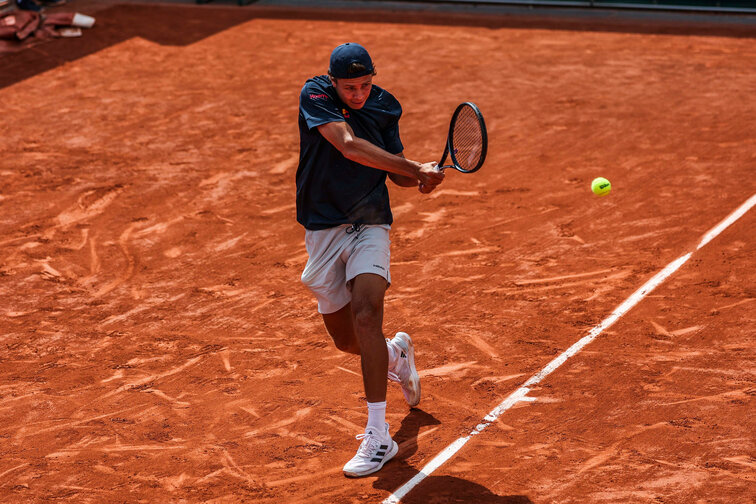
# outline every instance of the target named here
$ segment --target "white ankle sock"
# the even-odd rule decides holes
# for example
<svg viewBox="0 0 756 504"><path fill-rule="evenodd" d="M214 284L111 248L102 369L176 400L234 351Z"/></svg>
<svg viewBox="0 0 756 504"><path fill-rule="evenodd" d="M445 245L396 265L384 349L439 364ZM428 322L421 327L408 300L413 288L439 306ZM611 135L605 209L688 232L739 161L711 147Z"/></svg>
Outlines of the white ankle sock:
<svg viewBox="0 0 756 504"><path fill-rule="evenodd" d="M389 341L391 340L386 340L388 353L388 369L391 370L396 366L399 355L399 350Z"/></svg>
<svg viewBox="0 0 756 504"><path fill-rule="evenodd" d="M384 435L385 431L385 423L386 401L383 402L367 403L368 407L368 420L367 427L370 428L370 427L374 428L376 434Z"/></svg>

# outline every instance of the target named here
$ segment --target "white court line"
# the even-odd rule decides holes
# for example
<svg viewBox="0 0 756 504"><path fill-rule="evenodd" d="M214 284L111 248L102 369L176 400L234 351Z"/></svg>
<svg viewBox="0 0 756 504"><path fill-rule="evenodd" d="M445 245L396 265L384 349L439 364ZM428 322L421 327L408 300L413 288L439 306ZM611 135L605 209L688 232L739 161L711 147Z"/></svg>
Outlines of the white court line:
<svg viewBox="0 0 756 504"><path fill-rule="evenodd" d="M537 384L581 350L632 308L685 263L695 251L703 247L752 208L756 203L756 193L736 210L705 234L695 250L689 252L669 264L630 296L599 324L590 330L588 334L570 347L527 381L484 417L484 421L479 424L466 436L460 437L434 457L419 473L384 500L382 504L396 504L423 480L451 458L475 435L479 434L506 411L519 402L530 400L526 396L532 386Z"/></svg>

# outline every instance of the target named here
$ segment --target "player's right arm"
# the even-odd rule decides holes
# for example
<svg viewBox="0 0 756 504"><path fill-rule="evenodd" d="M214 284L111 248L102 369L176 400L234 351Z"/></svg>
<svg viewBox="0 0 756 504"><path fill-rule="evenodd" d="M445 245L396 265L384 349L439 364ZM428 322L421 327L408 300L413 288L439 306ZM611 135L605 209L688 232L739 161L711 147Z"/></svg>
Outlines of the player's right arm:
<svg viewBox="0 0 756 504"><path fill-rule="evenodd" d="M407 159L402 156L392 154L364 139L357 137L350 126L345 122L334 121L317 126L319 133L335 147L345 158L363 165L399 175L413 177L421 184L435 187L443 180L444 174L436 170L437 162L421 163Z"/></svg>

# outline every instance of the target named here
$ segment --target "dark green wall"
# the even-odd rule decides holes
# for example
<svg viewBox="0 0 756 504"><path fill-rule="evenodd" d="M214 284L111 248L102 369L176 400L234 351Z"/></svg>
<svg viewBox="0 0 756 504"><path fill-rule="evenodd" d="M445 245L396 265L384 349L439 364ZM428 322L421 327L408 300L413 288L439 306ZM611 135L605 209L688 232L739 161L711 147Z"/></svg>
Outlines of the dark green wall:
<svg viewBox="0 0 756 504"><path fill-rule="evenodd" d="M622 3L627 4L670 6L714 7L726 7L749 8L756 9L756 0L599 0L603 4Z"/></svg>
<svg viewBox="0 0 756 504"><path fill-rule="evenodd" d="M502 4L523 5L543 5L558 6L562 3L566 6L585 7L610 7L615 6L619 7L642 8L667 8L675 10L714 10L750 12L756 13L756 0L419 0L423 1L432 1L458 3Z"/></svg>

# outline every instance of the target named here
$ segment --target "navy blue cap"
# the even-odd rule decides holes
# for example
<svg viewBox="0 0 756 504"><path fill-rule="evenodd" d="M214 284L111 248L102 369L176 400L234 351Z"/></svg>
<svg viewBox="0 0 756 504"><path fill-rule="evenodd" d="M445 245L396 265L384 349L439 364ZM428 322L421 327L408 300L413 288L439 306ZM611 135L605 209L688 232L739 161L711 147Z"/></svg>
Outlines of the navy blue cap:
<svg viewBox="0 0 756 504"><path fill-rule="evenodd" d="M372 60L366 49L357 43L346 43L336 47L331 54L329 72L334 78L348 79L360 77L373 74L374 70ZM350 72L350 64L357 63L365 67L364 71Z"/></svg>

